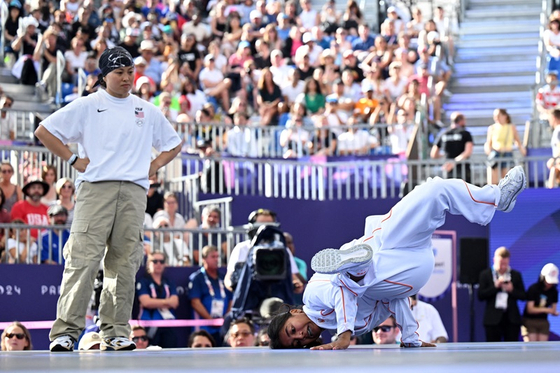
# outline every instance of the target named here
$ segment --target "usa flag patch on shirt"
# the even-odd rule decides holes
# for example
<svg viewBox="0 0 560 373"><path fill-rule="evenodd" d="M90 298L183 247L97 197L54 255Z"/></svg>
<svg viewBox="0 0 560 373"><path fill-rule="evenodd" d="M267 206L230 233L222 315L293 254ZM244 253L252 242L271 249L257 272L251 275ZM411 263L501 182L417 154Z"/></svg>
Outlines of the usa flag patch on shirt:
<svg viewBox="0 0 560 373"><path fill-rule="evenodd" d="M138 108L135 108L135 117L138 118L142 118L143 120L144 116L143 108L139 107L141 108L136 107Z"/></svg>

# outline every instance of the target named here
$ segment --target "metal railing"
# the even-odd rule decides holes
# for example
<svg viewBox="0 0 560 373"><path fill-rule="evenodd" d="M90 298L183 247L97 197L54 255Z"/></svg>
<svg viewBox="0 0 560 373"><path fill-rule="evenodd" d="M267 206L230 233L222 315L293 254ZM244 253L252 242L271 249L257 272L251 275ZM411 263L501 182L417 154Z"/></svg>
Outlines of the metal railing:
<svg viewBox="0 0 560 373"><path fill-rule="evenodd" d="M244 228L236 227L208 229L176 229L172 228L144 229L144 254L157 251L165 252L167 259L167 264L171 266L192 266L202 264L202 248L207 244L211 244L219 248L220 253L219 264L225 265L235 245L247 239L247 233ZM70 226L49 226L18 224L0 224L0 234L3 238L0 262L10 264L63 264L62 249L66 241L64 237L69 235ZM58 249L52 247L56 242ZM38 230L39 234L33 233Z"/></svg>

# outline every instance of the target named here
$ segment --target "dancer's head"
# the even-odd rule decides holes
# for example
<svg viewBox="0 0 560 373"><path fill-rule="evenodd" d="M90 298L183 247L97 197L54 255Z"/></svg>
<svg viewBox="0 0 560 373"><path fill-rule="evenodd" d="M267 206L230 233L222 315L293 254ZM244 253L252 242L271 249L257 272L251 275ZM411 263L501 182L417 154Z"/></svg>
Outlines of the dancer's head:
<svg viewBox="0 0 560 373"><path fill-rule="evenodd" d="M274 349L297 348L309 348L318 345L317 341L320 337L323 330L308 317L303 310L294 308L275 316L271 321L268 328L268 333L270 340L270 347Z"/></svg>

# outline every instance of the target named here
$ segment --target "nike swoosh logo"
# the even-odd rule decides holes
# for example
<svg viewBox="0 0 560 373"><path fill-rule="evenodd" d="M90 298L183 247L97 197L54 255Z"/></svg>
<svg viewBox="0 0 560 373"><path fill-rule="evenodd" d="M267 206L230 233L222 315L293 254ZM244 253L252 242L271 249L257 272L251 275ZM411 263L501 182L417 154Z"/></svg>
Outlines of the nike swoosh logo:
<svg viewBox="0 0 560 373"><path fill-rule="evenodd" d="M105 109L103 110L97 109L97 112L100 113L108 110L109 109Z"/></svg>

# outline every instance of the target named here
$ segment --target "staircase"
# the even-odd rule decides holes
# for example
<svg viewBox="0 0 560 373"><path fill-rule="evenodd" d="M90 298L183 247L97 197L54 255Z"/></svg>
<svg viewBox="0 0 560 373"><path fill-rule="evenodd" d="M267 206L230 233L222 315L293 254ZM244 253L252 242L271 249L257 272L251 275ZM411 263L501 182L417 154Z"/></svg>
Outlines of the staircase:
<svg viewBox="0 0 560 373"><path fill-rule="evenodd" d="M482 146L486 140L487 126L493 123L493 111L497 108L504 108L508 111L522 138L526 121L532 118L532 90L535 84L536 62L539 53L538 49L541 5L541 0L469 0L463 22L460 25L453 76L449 88L453 95L444 106L447 118L454 111L460 111L465 114L469 131L473 134L475 146L474 154L483 154Z"/></svg>

